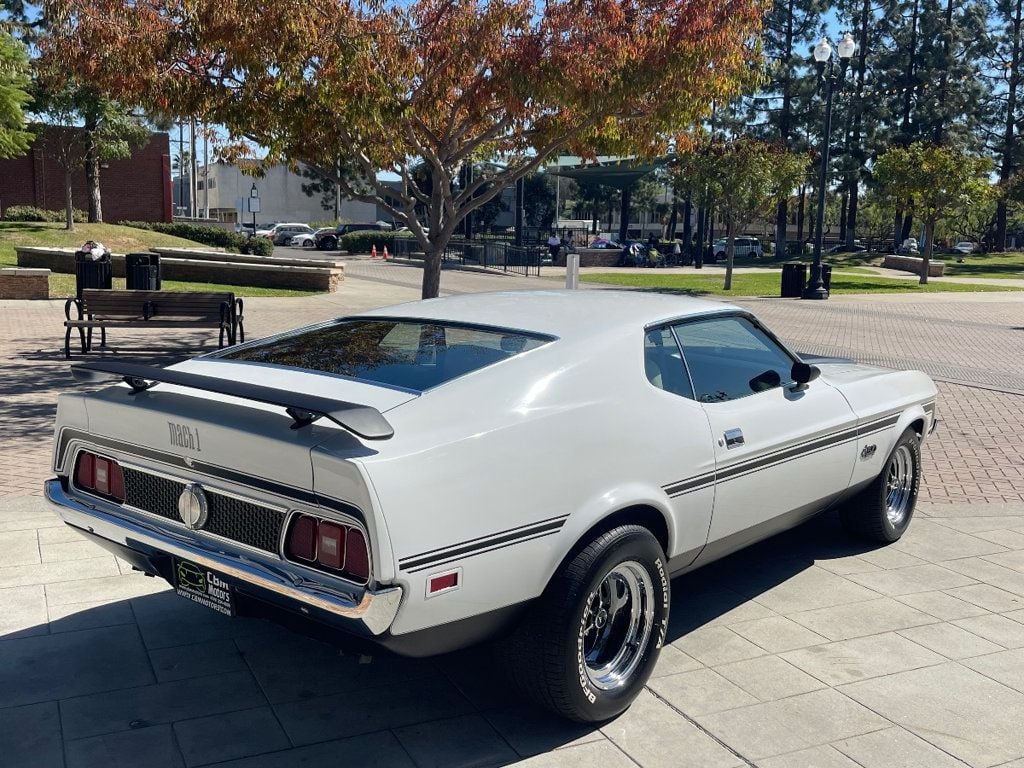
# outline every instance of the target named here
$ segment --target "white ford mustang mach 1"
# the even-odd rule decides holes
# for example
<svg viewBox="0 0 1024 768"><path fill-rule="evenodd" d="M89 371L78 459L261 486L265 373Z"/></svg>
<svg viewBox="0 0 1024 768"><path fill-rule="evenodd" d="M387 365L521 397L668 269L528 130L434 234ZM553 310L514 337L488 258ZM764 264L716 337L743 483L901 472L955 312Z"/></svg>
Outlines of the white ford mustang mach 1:
<svg viewBox="0 0 1024 768"><path fill-rule="evenodd" d="M646 683L665 639L672 578L837 506L850 533L884 543L898 540L910 524L920 483L920 442L934 429L936 388L927 375L794 354L746 311L708 300L603 291L480 294L412 303L347 317L236 346L163 369L107 360L75 366L79 379L124 381L94 393L61 395L56 423L54 470L45 492L68 524L137 568L168 580L180 596L226 614L256 615L336 638L355 637L406 655L433 655L495 637L514 683L541 705L572 719L597 722L623 711Z"/></svg>

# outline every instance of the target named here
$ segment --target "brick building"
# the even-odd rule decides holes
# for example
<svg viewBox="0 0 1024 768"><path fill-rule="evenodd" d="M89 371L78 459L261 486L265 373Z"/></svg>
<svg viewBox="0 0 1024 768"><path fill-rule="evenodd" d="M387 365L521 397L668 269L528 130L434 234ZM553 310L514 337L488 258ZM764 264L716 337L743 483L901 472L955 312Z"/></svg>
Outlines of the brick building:
<svg viewBox="0 0 1024 768"><path fill-rule="evenodd" d="M172 207L169 139L167 133L153 133L146 144L134 149L131 157L124 160L113 160L102 164L100 177L103 217L106 222L113 223L124 220L172 221ZM65 201L64 170L58 161L60 155L54 150L60 134L80 129L47 126L25 156L9 159L0 159L0 215L11 205L29 205L50 210L64 210ZM83 162L74 169L72 184L74 208L87 210L87 187Z"/></svg>

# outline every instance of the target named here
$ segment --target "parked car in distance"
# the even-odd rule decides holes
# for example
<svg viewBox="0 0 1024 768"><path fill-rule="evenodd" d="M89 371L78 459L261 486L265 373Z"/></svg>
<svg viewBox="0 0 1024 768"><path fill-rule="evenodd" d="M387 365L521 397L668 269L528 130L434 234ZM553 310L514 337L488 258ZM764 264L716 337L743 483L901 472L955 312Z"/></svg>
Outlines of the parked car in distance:
<svg viewBox="0 0 1024 768"><path fill-rule="evenodd" d="M301 233L291 238L288 245L292 247L311 248L315 247L317 235L335 231L335 227L328 227L319 229L306 233Z"/></svg>
<svg viewBox="0 0 1024 768"><path fill-rule="evenodd" d="M868 249L860 243L856 242L852 244L840 243L828 249L827 253L831 254L850 253L859 253L866 252Z"/></svg>
<svg viewBox="0 0 1024 768"><path fill-rule="evenodd" d="M969 254L977 252L980 250L978 244L970 241L957 242L953 247L953 251L962 254Z"/></svg>
<svg viewBox="0 0 1024 768"><path fill-rule="evenodd" d="M917 239L913 237L908 237L903 242L900 248L900 253L907 255L919 255L920 252Z"/></svg>
<svg viewBox="0 0 1024 768"><path fill-rule="evenodd" d="M311 235L315 232L312 228L304 224L279 224L272 230L268 236L275 245L285 245L289 244L293 237L300 235Z"/></svg>
<svg viewBox="0 0 1024 768"><path fill-rule="evenodd" d="M337 250L341 237L346 234L359 231L393 231L391 225L381 222L374 222L372 223L346 223L338 225L336 228L326 231L316 239L316 248L320 250Z"/></svg>
<svg viewBox="0 0 1024 768"><path fill-rule="evenodd" d="M277 222L269 222L271 223L260 224L256 226L254 233L256 237L267 237L272 231L278 224ZM250 230L253 229L251 224L242 224L243 228Z"/></svg>
<svg viewBox="0 0 1024 768"><path fill-rule="evenodd" d="M139 570L169 580L178 595L225 614L261 616L334 637L343 646L347 635L414 657L441 654L488 639L496 640L495 686L501 673L539 705L577 721L601 722L625 710L644 687L670 634L671 579L836 507L849 534L880 544L898 541L911 523L919 490L921 443L936 426L936 387L927 375L796 354L745 309L696 298L604 290L468 294L377 309L234 346L161 369L108 359L72 367L76 378L117 385L59 396L48 498L67 525ZM826 557L839 545L822 541Z"/></svg>
<svg viewBox="0 0 1024 768"><path fill-rule="evenodd" d="M735 237L735 257L761 257L763 254L763 248L758 238L747 236ZM715 241L713 252L716 261L726 259L727 247L728 243L726 238L721 238Z"/></svg>

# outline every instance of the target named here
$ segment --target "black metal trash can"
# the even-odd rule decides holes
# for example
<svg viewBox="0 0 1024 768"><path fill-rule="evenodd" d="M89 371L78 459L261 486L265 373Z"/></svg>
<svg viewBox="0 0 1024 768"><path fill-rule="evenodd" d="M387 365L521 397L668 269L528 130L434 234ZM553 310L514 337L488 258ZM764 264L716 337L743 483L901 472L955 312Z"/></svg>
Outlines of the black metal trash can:
<svg viewBox="0 0 1024 768"><path fill-rule="evenodd" d="M133 253L126 255L125 273L127 289L138 290L160 290L161 286L160 267L159 255L146 253Z"/></svg>
<svg viewBox="0 0 1024 768"><path fill-rule="evenodd" d="M76 297L80 299L84 288L112 289L112 279L111 256L110 252L104 253L99 259L93 259L91 254L85 251L77 251L75 257Z"/></svg>
<svg viewBox="0 0 1024 768"><path fill-rule="evenodd" d="M830 290L832 268L832 264L826 264L822 263L822 279L823 285L826 291Z"/></svg>
<svg viewBox="0 0 1024 768"><path fill-rule="evenodd" d="M807 265L802 262L784 262L782 265L781 288L781 297L788 298L800 298L806 285L807 277Z"/></svg>

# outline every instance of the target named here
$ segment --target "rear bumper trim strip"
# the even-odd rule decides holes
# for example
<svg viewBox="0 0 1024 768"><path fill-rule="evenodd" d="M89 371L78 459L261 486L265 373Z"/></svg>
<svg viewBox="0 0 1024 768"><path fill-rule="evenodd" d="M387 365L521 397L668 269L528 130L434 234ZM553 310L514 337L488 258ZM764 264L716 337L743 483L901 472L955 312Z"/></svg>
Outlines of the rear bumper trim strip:
<svg viewBox="0 0 1024 768"><path fill-rule="evenodd" d="M296 603L297 607L309 606L362 625L368 633L375 636L384 633L395 620L402 598L402 588L388 587L375 591L365 590L360 598L331 593L301 584L289 577L284 562L280 571L271 569L250 560L243 561L175 539L141 521L130 520L111 510L103 509L99 503L88 504L68 495L58 478L45 482L44 490L47 500L55 506L60 517L69 525L89 532L96 536L135 550L141 545L163 553L186 559Z"/></svg>

